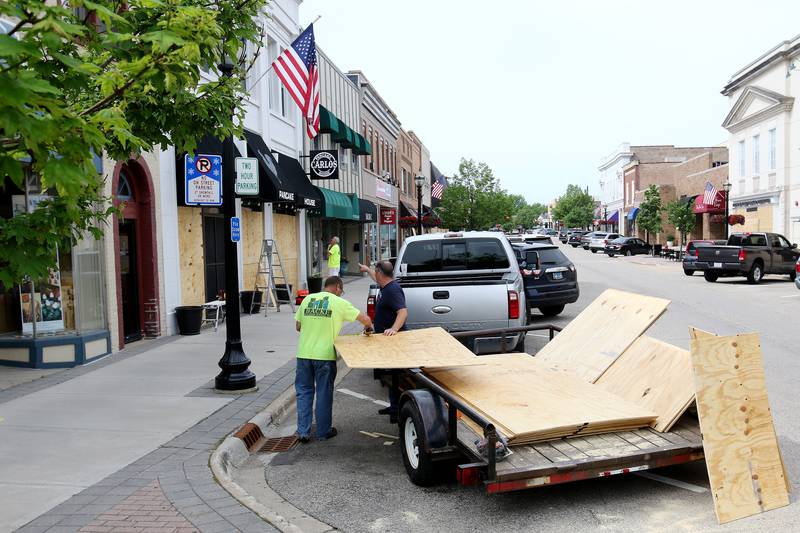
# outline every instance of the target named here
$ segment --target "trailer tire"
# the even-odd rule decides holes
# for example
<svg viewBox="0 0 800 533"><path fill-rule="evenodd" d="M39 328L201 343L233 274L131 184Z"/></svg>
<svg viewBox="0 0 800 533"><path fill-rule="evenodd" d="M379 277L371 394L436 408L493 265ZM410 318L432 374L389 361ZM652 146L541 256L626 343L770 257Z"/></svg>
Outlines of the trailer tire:
<svg viewBox="0 0 800 533"><path fill-rule="evenodd" d="M399 415L399 430L403 462L407 473L412 483L418 486L433 486L439 479L439 473L436 465L432 460L428 444L426 440L426 432L422 418L417 407L413 401L407 401L402 405Z"/></svg>

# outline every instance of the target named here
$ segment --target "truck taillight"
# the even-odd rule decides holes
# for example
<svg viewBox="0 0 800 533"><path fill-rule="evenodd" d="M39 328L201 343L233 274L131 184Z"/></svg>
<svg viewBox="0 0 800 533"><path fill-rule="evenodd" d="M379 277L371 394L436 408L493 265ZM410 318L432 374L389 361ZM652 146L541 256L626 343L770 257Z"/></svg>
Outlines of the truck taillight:
<svg viewBox="0 0 800 533"><path fill-rule="evenodd" d="M738 261L740 262L744 262L746 259L746 252L744 249L740 249L738 255Z"/></svg>
<svg viewBox="0 0 800 533"><path fill-rule="evenodd" d="M375 306L376 300L375 296L368 296L367 305L367 313L371 320L374 320L375 316Z"/></svg>
<svg viewBox="0 0 800 533"><path fill-rule="evenodd" d="M515 291L508 291L508 319L518 319L520 315L519 294Z"/></svg>

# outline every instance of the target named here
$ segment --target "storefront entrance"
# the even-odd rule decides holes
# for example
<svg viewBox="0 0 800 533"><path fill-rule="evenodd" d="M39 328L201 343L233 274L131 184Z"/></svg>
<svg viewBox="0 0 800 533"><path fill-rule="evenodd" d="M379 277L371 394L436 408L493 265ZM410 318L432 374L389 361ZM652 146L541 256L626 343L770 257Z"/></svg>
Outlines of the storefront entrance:
<svg viewBox="0 0 800 533"><path fill-rule="evenodd" d="M203 241L205 272L205 298L206 302L215 300L224 293L225 287L225 222L222 214L208 209L203 212Z"/></svg>
<svg viewBox="0 0 800 533"><path fill-rule="evenodd" d="M136 244L136 226L134 220L123 220L118 223L119 239L120 285L123 314L122 319L125 344L142 339L142 332L140 320L140 314L141 310L138 287L137 249Z"/></svg>

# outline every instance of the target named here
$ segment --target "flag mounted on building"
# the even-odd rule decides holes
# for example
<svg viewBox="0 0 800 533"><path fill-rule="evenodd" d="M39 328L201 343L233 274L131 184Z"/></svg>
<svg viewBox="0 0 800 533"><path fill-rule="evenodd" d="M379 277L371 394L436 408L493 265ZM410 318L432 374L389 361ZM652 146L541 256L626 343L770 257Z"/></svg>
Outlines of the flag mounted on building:
<svg viewBox="0 0 800 533"><path fill-rule="evenodd" d="M284 86L303 113L309 138L313 138L318 134L320 117L319 77L316 48L312 23L271 65Z"/></svg>
<svg viewBox="0 0 800 533"><path fill-rule="evenodd" d="M707 181L704 192L703 199L703 204L711 206L715 204L717 196L717 190L710 181Z"/></svg>
<svg viewBox="0 0 800 533"><path fill-rule="evenodd" d="M445 176L431 163L431 174L432 178L431 189L431 194L433 207L438 206L442 198L444 189L447 187L447 182Z"/></svg>

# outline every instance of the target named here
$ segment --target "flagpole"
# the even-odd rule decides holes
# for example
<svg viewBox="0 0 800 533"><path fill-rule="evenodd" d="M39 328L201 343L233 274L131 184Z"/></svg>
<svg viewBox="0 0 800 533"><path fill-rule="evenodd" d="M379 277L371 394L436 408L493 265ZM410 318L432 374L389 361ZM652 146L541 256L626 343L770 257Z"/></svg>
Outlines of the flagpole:
<svg viewBox="0 0 800 533"><path fill-rule="evenodd" d="M273 67L273 63L271 63L267 69L253 82L253 85L257 84L259 81L271 71ZM320 19L321 19L322 15L318 15L309 25L309 26L314 24L315 23ZM300 27L300 33L306 29L301 27Z"/></svg>

